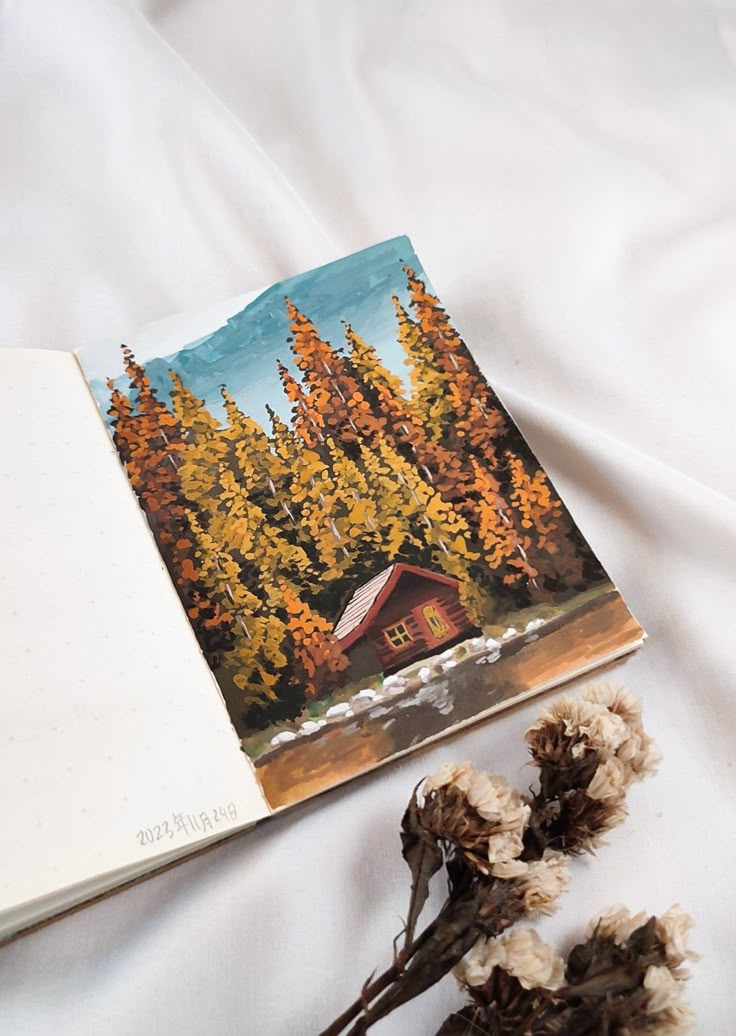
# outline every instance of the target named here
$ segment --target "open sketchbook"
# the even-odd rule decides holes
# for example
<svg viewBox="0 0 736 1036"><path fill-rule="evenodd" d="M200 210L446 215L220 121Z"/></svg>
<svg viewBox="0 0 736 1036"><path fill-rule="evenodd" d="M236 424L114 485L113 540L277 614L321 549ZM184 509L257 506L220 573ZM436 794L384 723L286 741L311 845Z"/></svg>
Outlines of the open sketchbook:
<svg viewBox="0 0 736 1036"><path fill-rule="evenodd" d="M622 655L644 639L639 627L434 295L408 238L398 238L272 287L263 293L152 326L125 342L71 353L0 351L0 447L5 525L0 543L0 584L3 588L0 873L0 935L8 936L218 840L461 726Z"/></svg>

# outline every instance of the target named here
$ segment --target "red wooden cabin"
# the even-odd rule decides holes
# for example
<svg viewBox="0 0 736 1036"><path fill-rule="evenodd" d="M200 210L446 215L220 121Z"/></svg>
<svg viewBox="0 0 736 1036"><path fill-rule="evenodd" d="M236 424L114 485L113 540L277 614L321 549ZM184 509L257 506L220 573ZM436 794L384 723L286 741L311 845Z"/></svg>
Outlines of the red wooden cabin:
<svg viewBox="0 0 736 1036"><path fill-rule="evenodd" d="M395 563L376 575L352 594L334 627L334 632L351 663L346 677L357 680L381 673L387 675L458 641L465 639L478 631L469 618L459 598L457 582L446 575L402 563Z"/></svg>

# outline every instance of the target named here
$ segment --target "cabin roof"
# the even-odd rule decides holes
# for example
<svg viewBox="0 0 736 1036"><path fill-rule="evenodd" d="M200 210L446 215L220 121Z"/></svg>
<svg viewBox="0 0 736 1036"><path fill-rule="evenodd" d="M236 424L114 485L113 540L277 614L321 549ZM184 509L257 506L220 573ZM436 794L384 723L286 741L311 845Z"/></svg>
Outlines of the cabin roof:
<svg viewBox="0 0 736 1036"><path fill-rule="evenodd" d="M457 585L456 580L441 574L403 563L394 563L374 576L354 591L334 627L333 633L341 642L343 649L349 646L359 637L366 627L377 615L404 574L412 574L427 580L453 586Z"/></svg>

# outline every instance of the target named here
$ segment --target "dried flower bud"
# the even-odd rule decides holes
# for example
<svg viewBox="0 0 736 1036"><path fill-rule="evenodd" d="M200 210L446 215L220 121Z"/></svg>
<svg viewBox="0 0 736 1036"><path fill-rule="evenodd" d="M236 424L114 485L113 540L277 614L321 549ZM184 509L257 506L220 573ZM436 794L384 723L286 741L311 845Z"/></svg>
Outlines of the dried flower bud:
<svg viewBox="0 0 736 1036"><path fill-rule="evenodd" d="M516 977L524 989L542 988L552 990L558 989L564 983L564 961L551 947L544 943L534 929L520 928L504 937L478 941L465 959L452 971L461 986L474 987L484 986L488 981L495 966Z"/></svg>
<svg viewBox="0 0 736 1036"><path fill-rule="evenodd" d="M551 915L557 907L559 896L566 890L570 880L568 859L562 853L551 850L546 850L541 860L528 862L514 860L494 865L491 872L495 877L513 881L526 911L531 914L536 913Z"/></svg>
<svg viewBox="0 0 736 1036"><path fill-rule="evenodd" d="M422 788L423 801L418 813L424 826L436 836L457 846L471 865L487 874L494 863L513 859L521 853L523 846L523 835L531 809L518 792L501 777L489 775L476 770L470 763L443 764L436 774L426 779Z"/></svg>

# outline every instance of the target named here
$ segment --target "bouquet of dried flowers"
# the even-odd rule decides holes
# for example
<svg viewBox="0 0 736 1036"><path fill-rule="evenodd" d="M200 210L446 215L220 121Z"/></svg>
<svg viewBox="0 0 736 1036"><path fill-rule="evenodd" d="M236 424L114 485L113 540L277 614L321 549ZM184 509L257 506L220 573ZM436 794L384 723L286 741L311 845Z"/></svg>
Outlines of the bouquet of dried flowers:
<svg viewBox="0 0 736 1036"><path fill-rule="evenodd" d="M539 777L537 790L524 796L502 778L478 771L470 763L446 764L415 788L401 824L402 851L411 873L411 891L405 927L394 943L394 960L386 972L365 982L359 997L321 1034L358 1036L398 1007L425 991L454 968L472 1002L443 1026L441 1033L517 1034L660 1033L685 1030L645 1027L664 995L664 971L676 983L682 978L670 970L665 931L672 920L640 919L622 942L621 931L605 918L571 954L566 966L550 951L540 952L534 933L515 932L506 942L496 937L525 916L553 912L569 880L568 857L597 849L606 833L625 819L627 788L655 772L661 754L642 726L640 703L622 688L603 685L585 688L581 699L559 698L526 733L526 741ZM416 932L432 878L444 868L448 894L436 918ZM627 1025L611 1028L578 1019L602 1017L615 992L618 1017L628 1019ZM539 960L520 977L516 961L525 951Z"/></svg>
<svg viewBox="0 0 736 1036"><path fill-rule="evenodd" d="M697 959L686 943L691 919L676 905L659 918L641 913L632 917L624 907L614 907L589 923L583 942L574 947L565 961L530 928L517 928L506 936L477 943L466 958L453 971L470 1002L465 1008L449 1016L435 1036L509 1036L596 1036L600 1034L679 1036L691 1031L692 1017L684 998L684 982L689 973L681 966L686 959Z"/></svg>

